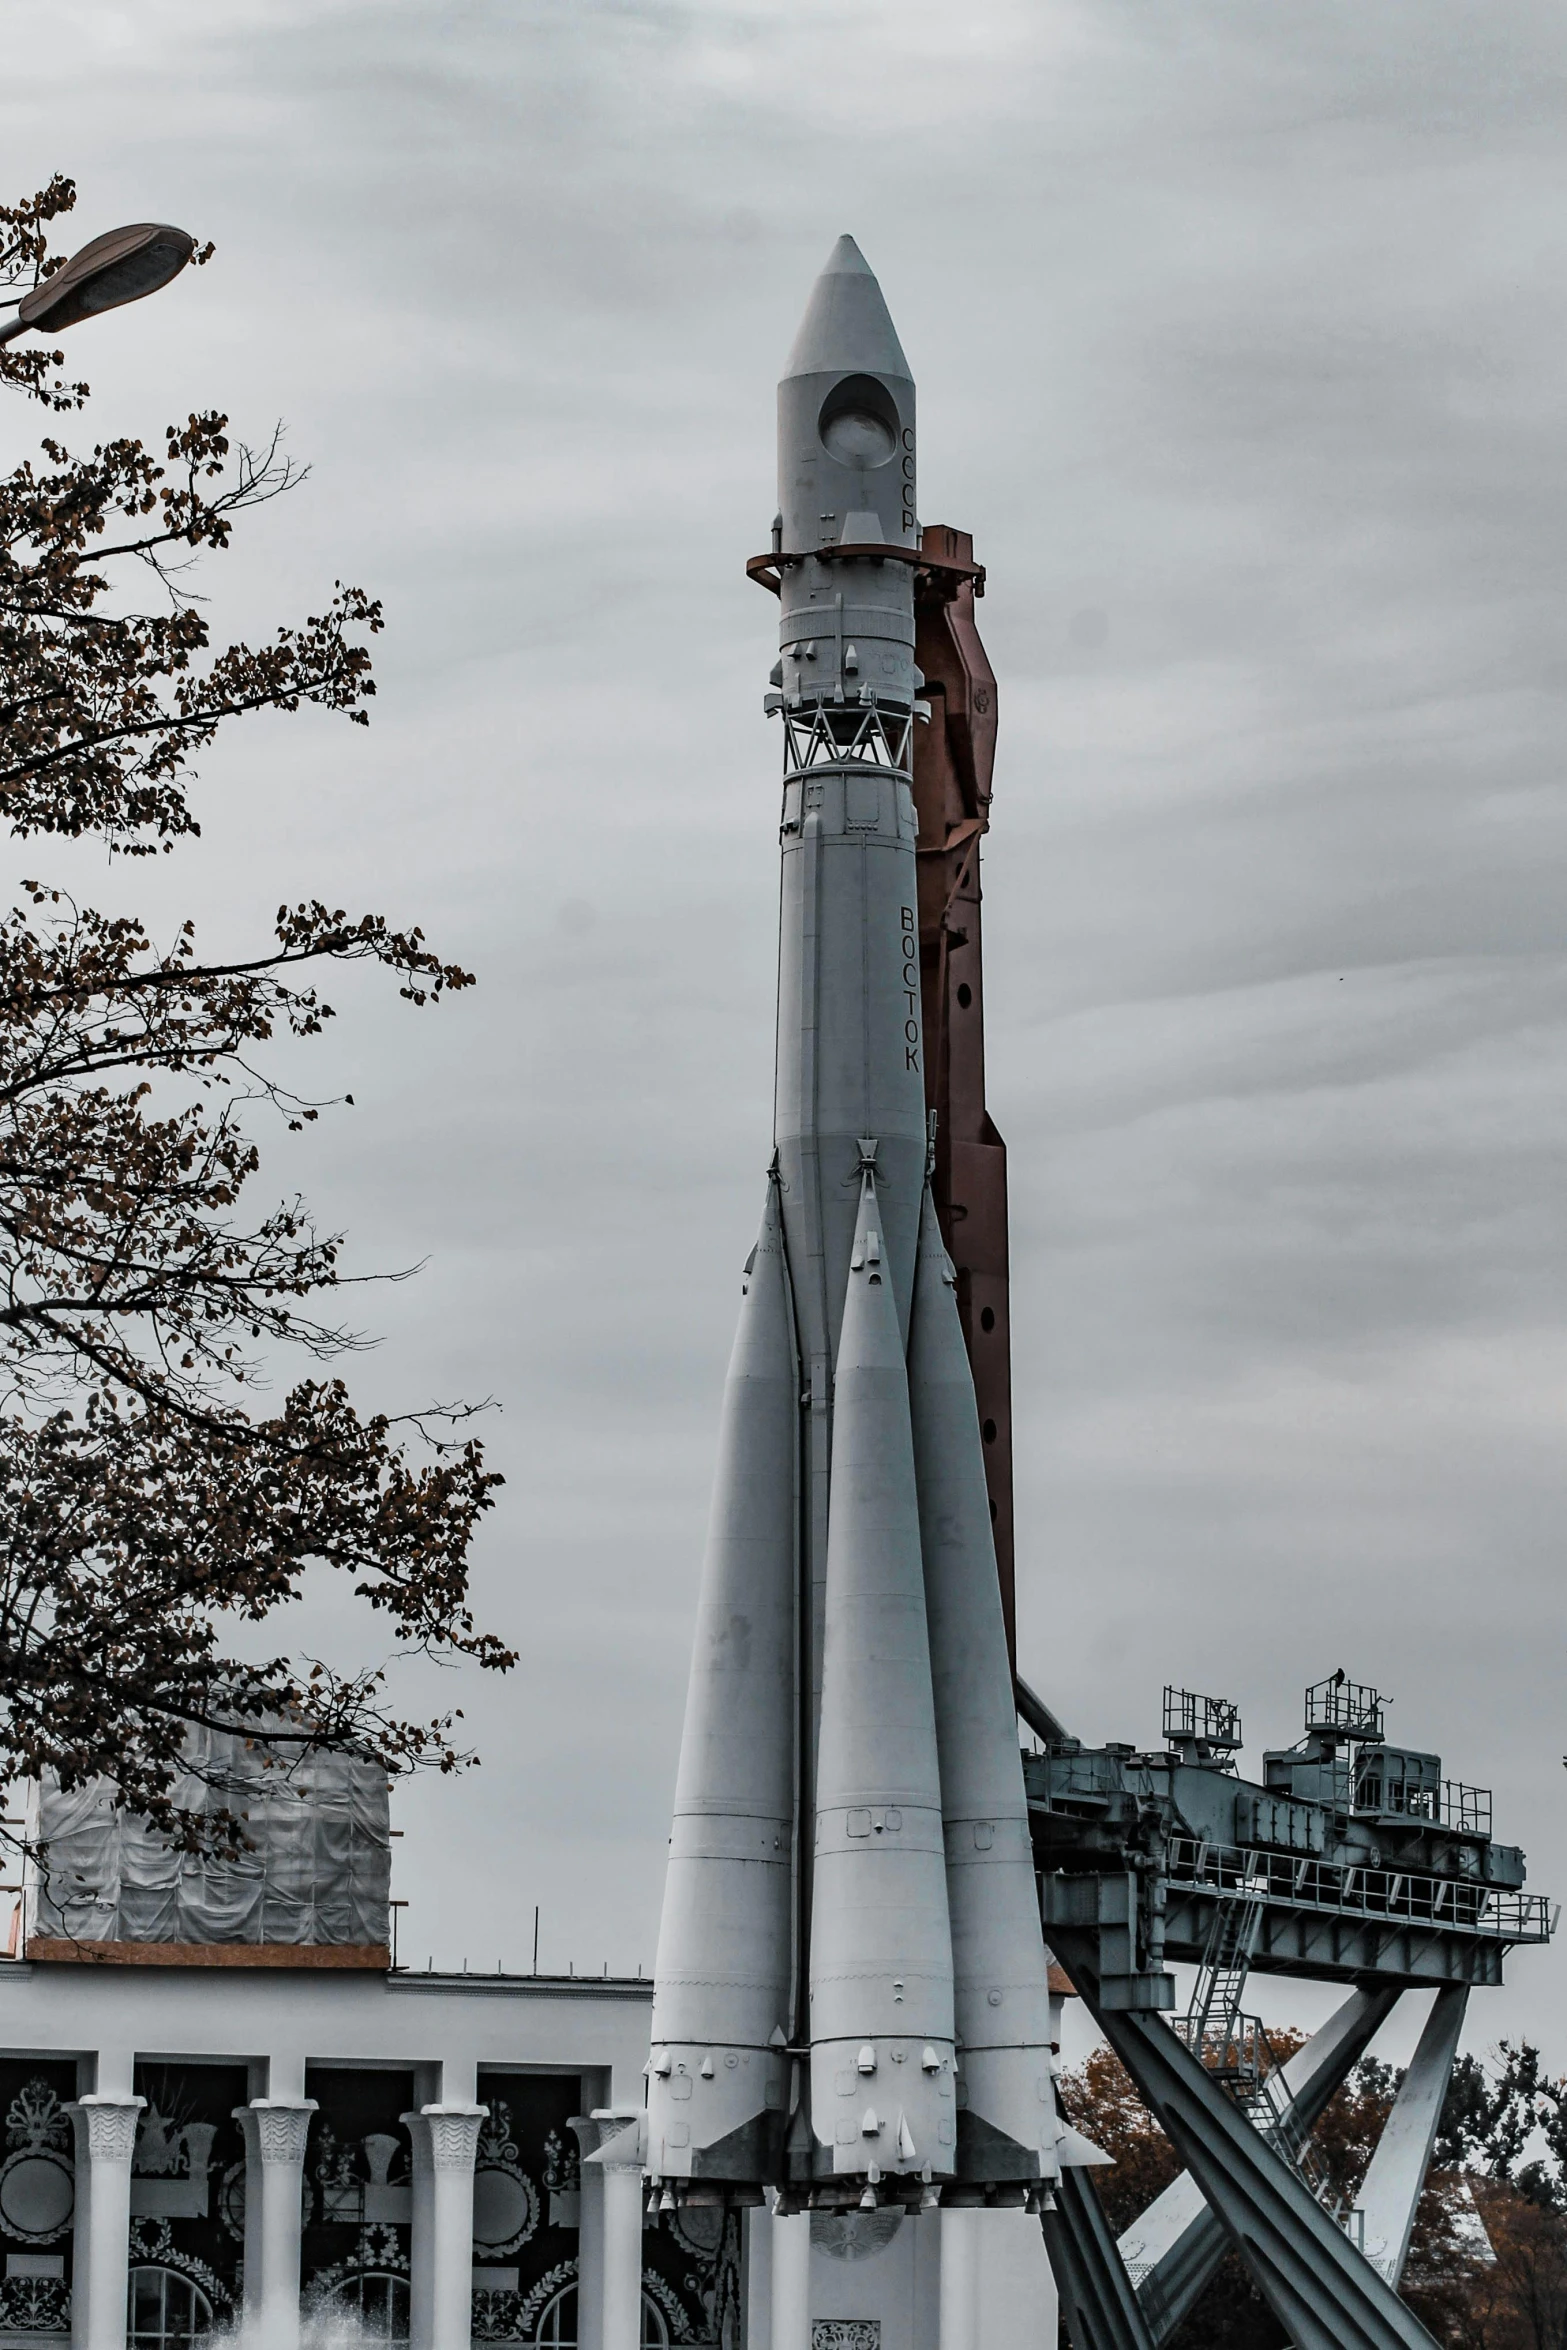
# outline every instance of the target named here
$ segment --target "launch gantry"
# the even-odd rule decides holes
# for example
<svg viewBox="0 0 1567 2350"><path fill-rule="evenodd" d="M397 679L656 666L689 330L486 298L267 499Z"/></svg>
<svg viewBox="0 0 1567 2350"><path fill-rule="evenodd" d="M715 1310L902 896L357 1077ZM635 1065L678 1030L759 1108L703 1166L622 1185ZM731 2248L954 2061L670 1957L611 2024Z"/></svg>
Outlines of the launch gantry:
<svg viewBox="0 0 1567 2350"><path fill-rule="evenodd" d="M1525 1892L1523 1853L1493 1840L1490 1793L1444 1777L1438 1755L1388 1742L1380 1693L1339 1671L1308 1690L1301 1742L1264 1756L1261 1782L1239 1777L1240 1709L1227 1701L1168 1687L1160 1747L1084 1746L1021 1680L1018 1713L1041 1747L1023 1762L1046 1936L1189 2169L1116 2244L1083 2169L1064 2167L1044 2229L1074 2350L1159 2350L1191 2311L1227 2248L1236 2247L1299 2350L1387 2350L1431 2341L1396 2291L1471 1988L1499 1986L1508 1949L1548 1941L1556 1920L1543 1897ZM916 593L916 661L932 684L930 724L914 737L927 1095L936 1130L935 1196L958 1287L986 1443L985 1461L1006 1621L1014 1625L1005 1147L985 1105L979 844L990 823L998 695L974 619L985 576L968 533L927 527ZM1406 1992L1433 1989L1437 1997L1355 2209L1334 2210L1310 2137L1327 2104ZM1344 1985L1345 2003L1295 2058L1279 2066L1243 2000L1252 1973ZM1176 2016L1172 1961L1198 1970L1186 2014Z"/></svg>
<svg viewBox="0 0 1567 2350"><path fill-rule="evenodd" d="M1471 1988L1497 1984L1508 1948L1547 1940L1555 1921L1525 1888L1522 1853L1493 1840L1489 1796L1445 1779L1437 1755L1388 1742L1378 1692L1337 1672L1308 1691L1303 1739L1242 1778L1240 1712L1229 1701L1169 1688L1159 1746L1085 1745L1016 1677L1005 1147L985 1105L980 845L990 823L997 687L974 623L984 576L967 533L917 520L915 384L874 276L849 237L817 281L779 387L779 509L770 550L746 569L778 598L778 655L765 704L783 735L774 1151L725 1397L655 1978L646 2111L632 2131L656 2209L755 2207L771 2189L790 2350L815 2324L813 2230L940 2213L883 2273L886 2310L932 2296L924 2246L939 2238L942 2339L972 2340L976 2204L1017 2213L992 2236L1043 2266L1027 2213L1039 2213L1075 2350L1158 2350L1193 2306L1228 2243L1299 2350L1435 2350L1396 2290ZM1055 2102L1047 1940L1188 2167L1117 2245ZM1353 2212L1334 2209L1310 2138L1329 2099L1408 1990L1435 1997ZM1338 2013L1282 2066L1245 1998L1261 1972L1342 1985ZM1195 1968L1195 1989L1178 2017L1173 1961ZM1019 1717L1040 1743L1019 1762Z"/></svg>
<svg viewBox="0 0 1567 2350"><path fill-rule="evenodd" d="M1499 1985L1508 1949L1548 1941L1555 1921L1545 1898L1525 1891L1523 1853L1492 1838L1489 1791L1445 1779L1438 1755L1387 1742L1379 1692L1339 1673L1308 1690L1301 1742L1264 1755L1260 1782L1237 1774L1238 1709L1185 1691L1166 1690L1163 1745L1084 1747L1024 1698L1045 1736L1024 1766L1047 1937L1190 2170L1114 2245L1080 2174L1063 2175L1058 2211L1045 2222L1077 2350L1147 2350L1166 2341L1193 2306L1233 2238L1301 2350L1429 2339L1395 2294L1471 1988ZM1356 2207L1335 2209L1310 2136L1328 2100L1407 1991L1438 1994ZM1289 2065L1275 2065L1263 2025L1243 2005L1253 1973L1343 1984L1348 2001ZM1197 1968L1187 2012L1176 2017L1173 1961Z"/></svg>

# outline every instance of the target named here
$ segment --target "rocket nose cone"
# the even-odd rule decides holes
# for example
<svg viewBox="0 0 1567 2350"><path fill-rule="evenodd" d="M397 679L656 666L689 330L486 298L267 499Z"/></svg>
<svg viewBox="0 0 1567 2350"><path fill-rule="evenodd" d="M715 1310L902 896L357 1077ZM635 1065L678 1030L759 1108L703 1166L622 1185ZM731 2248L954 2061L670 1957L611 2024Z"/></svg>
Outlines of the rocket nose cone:
<svg viewBox="0 0 1567 2350"><path fill-rule="evenodd" d="M860 373L913 380L879 285L852 236L841 235L812 291L785 368L785 378L803 375Z"/></svg>
<svg viewBox="0 0 1567 2350"><path fill-rule="evenodd" d="M870 278L873 274L854 238L845 232L838 239L822 274L861 274Z"/></svg>

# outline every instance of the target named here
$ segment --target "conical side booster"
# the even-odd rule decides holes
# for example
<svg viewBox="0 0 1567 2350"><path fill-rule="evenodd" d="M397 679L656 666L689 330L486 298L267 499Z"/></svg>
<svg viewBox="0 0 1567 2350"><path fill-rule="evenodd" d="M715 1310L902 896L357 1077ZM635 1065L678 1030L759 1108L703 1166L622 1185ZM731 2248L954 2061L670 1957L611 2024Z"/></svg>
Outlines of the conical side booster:
<svg viewBox="0 0 1567 2350"><path fill-rule="evenodd" d="M928 1189L922 1214L909 1347L908 1377L943 1807L959 2068L966 2097L958 2118L957 2178L967 2182L1021 2181L1056 2177L1058 2125L1051 2077L1048 1964L1043 1942L973 1380L957 1311L955 1278Z"/></svg>
<svg viewBox="0 0 1567 2350"><path fill-rule="evenodd" d="M817 2175L950 2174L956 2150L952 1975L939 1774L906 1369L873 1169L875 1143L866 1141L835 1381L810 1968L811 2108Z"/></svg>
<svg viewBox="0 0 1567 2350"><path fill-rule="evenodd" d="M656 1967L649 2074L647 2164L653 2176L761 2184L781 2176L791 1995L796 1659L796 1464L799 1382L776 1182L772 1182L758 1244L747 1266L739 1325L726 1385L715 1491L702 1579Z"/></svg>

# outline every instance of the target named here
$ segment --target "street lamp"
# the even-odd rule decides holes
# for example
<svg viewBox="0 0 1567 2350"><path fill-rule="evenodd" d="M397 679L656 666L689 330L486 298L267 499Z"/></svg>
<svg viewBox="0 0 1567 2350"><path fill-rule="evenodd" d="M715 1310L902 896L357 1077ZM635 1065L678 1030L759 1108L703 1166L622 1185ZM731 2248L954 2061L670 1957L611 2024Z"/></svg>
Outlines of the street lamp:
<svg viewBox="0 0 1567 2350"><path fill-rule="evenodd" d="M17 305L17 316L0 327L0 344L30 329L52 334L95 314L142 298L170 282L190 260L196 242L187 232L167 224L143 223L122 227L93 239L69 259L64 267L32 289Z"/></svg>

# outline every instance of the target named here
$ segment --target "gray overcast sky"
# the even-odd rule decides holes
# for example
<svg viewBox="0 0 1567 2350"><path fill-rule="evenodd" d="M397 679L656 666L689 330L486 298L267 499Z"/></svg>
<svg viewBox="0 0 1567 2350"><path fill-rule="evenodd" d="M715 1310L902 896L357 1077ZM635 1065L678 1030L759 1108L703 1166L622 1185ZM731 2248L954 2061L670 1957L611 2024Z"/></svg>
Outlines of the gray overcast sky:
<svg viewBox="0 0 1567 2350"><path fill-rule="evenodd" d="M357 974L299 1081L359 1102L266 1164L352 1231L359 1264L429 1263L365 1309L387 1342L355 1375L372 1399L494 1394L506 1491L482 1546L481 1605L524 1653L509 1684L457 1687L485 1767L401 1796L405 1953L524 1964L537 1900L545 1965L650 1965L720 1384L768 1153L778 740L761 718L773 611L741 575L774 512L772 388L813 275L844 228L876 267L920 385L924 517L972 528L991 575L981 621L1001 682L1002 737L987 875L992 1108L1012 1147L1023 1663L1087 1736L1152 1738L1165 1679L1240 1698L1253 1756L1296 1735L1302 1684L1342 1663L1394 1694L1393 1732L1487 1784L1543 1889L1567 1887L1563 1768L1564 920L1562 405L1567 388L1567 15L1520 0L1321 0L1308 10L1201 0L476 0L8 2L1 121L9 183L76 174L81 237L124 218L169 217L218 242L211 269L71 340L98 396L78 439L222 404L254 436L283 416L314 477L208 574L220 626L255 629L355 578L386 597L375 724L263 720L205 762L202 843L148 873L30 847L24 865L247 939L286 893L412 918L483 977L478 994L418 1015ZM1470 2037L1526 2025L1567 2068L1558 1955L1522 1955ZM7 463L35 436L13 403Z"/></svg>

